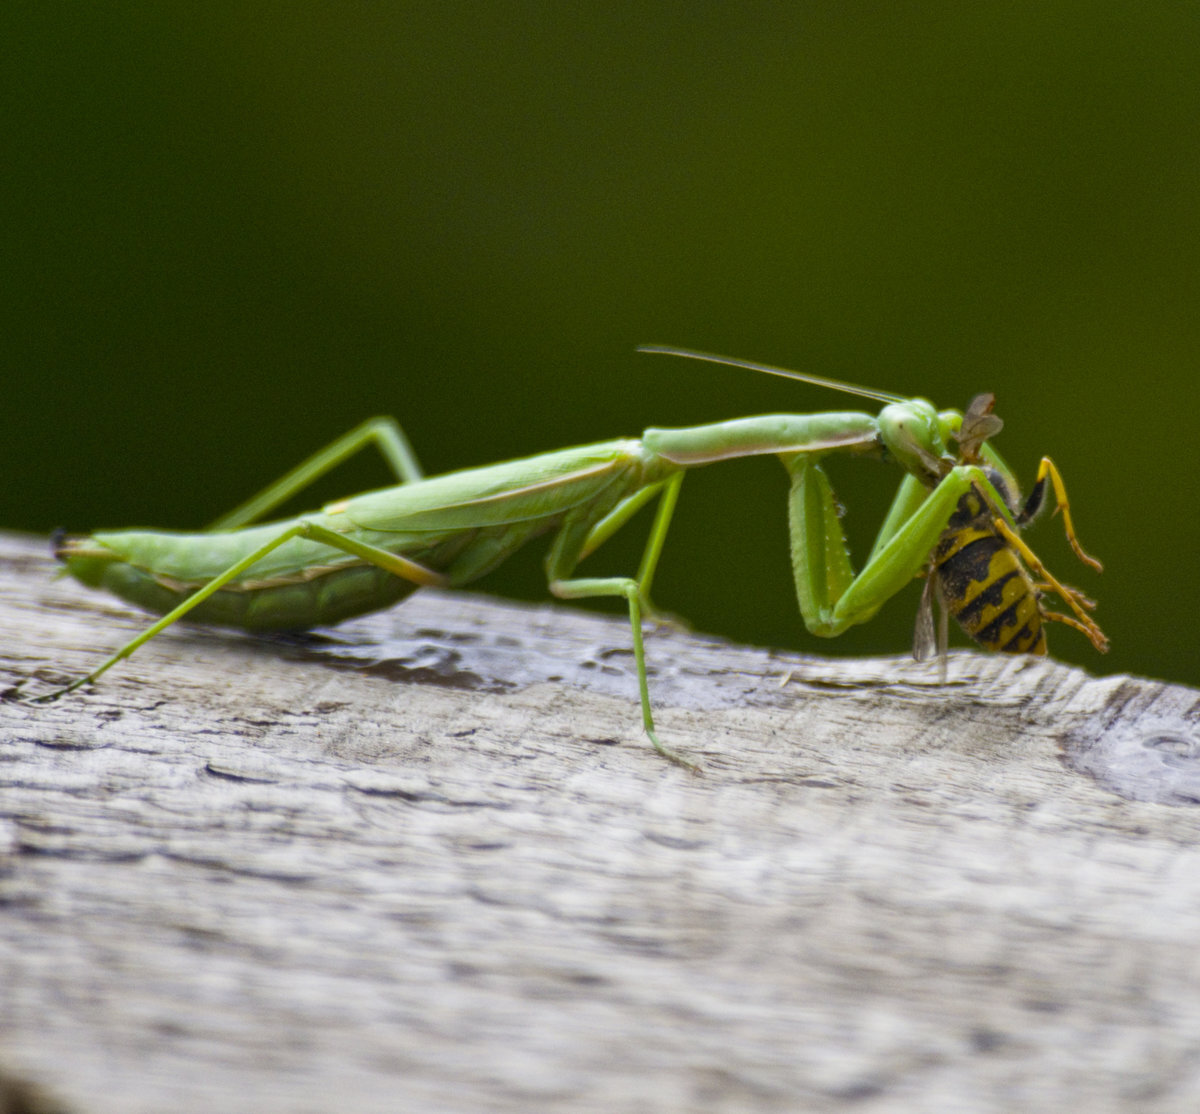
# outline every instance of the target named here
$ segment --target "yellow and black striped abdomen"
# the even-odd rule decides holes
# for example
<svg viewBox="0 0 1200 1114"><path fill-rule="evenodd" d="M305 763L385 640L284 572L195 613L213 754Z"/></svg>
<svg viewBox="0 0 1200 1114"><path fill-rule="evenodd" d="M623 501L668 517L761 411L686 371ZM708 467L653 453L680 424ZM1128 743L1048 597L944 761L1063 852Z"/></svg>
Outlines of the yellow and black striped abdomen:
<svg viewBox="0 0 1200 1114"><path fill-rule="evenodd" d="M1046 644L1038 592L1013 547L992 526L992 509L974 488L961 497L934 552L933 559L945 604L966 632L983 647L1000 652L1046 654Z"/></svg>

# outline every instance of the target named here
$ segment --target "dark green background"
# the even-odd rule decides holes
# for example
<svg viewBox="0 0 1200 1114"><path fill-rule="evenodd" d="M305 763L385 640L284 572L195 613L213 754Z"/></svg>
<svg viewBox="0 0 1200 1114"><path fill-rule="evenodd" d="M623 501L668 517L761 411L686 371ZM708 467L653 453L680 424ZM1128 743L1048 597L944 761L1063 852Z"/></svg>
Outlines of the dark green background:
<svg viewBox="0 0 1200 1114"><path fill-rule="evenodd" d="M1199 338L1200 11L1194 3L821 3L786 4L7 4L0 19L4 62L0 331L4 407L0 525L39 531L127 525L200 526L366 415L395 412L433 472L624 434L768 411L845 408L842 397L729 369L633 354L638 342L668 342L761 359L959 406L990 388L1008 425L998 444L1027 483L1039 455L1050 452L1066 475L1082 540L1108 565L1100 578L1074 562L1057 523L1043 519L1029 537L1054 571L1096 595L1114 651L1102 659L1074 631L1051 630L1055 654L1093 668L1198 681L1195 367ZM824 652L904 651L910 640L917 586L867 626L831 643L808 637L797 617L787 563L784 474L771 459L713 467L688 479L655 596L706 631ZM833 469L860 554L900 476L886 466L852 462ZM543 599L539 553L526 553L485 585ZM349 468L309 502L384 481L375 460ZM633 528L592 569L631 570L645 530Z"/></svg>

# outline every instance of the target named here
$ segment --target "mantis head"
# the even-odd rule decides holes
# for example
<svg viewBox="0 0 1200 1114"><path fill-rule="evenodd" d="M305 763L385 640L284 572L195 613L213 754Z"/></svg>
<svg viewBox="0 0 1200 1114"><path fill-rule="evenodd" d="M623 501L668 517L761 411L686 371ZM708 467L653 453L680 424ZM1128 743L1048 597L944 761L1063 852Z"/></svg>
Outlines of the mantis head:
<svg viewBox="0 0 1200 1114"><path fill-rule="evenodd" d="M909 472L928 485L935 484L946 471L948 424L933 405L925 399L913 399L892 403L884 407L878 417L880 438L887 454Z"/></svg>

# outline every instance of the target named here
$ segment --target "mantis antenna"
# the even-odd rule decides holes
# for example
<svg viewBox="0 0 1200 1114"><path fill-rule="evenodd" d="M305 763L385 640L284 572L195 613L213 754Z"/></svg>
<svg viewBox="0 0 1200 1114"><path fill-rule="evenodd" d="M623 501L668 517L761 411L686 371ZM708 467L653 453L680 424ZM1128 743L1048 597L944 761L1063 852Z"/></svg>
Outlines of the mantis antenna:
<svg viewBox="0 0 1200 1114"><path fill-rule="evenodd" d="M896 403L906 401L903 396L860 386L829 378L738 358L727 357L678 347L662 345L641 345L635 350L643 353L671 355L743 368L807 383L888 403Z"/></svg>

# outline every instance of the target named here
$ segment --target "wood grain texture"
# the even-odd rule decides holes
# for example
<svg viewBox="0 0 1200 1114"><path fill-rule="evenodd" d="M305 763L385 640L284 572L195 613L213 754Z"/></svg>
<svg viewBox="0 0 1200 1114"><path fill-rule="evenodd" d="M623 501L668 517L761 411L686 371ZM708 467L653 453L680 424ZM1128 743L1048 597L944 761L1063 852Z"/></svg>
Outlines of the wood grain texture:
<svg viewBox="0 0 1200 1114"><path fill-rule="evenodd" d="M662 739L705 765L701 778L664 763L641 737L627 624L556 605L522 608L473 595L421 594L397 609L306 640L271 640L176 628L83 692L45 708L0 702L0 1092L71 1112L232 1111L1058 1111L1185 1111L1200 1108L1200 692L1127 677L1096 678L1051 662L954 653L946 676L903 659L833 660L745 648L662 629L647 640ZM0 537L0 688L82 672L145 622L124 607L52 576L43 540Z"/></svg>

